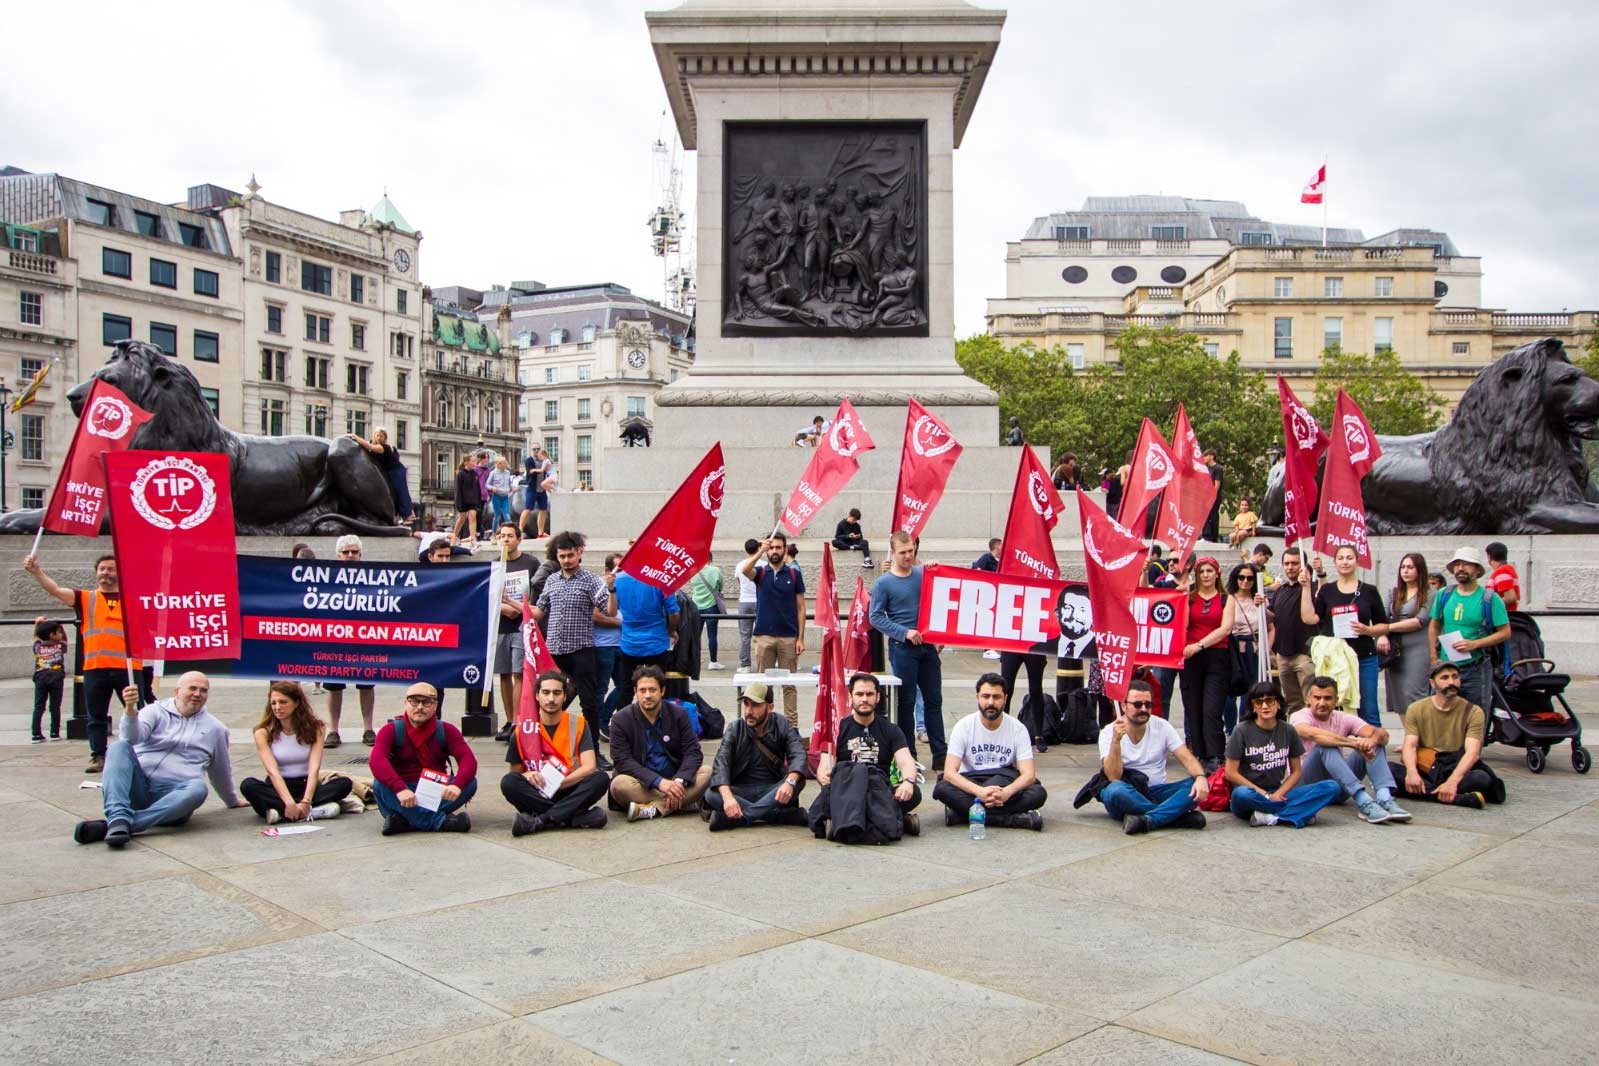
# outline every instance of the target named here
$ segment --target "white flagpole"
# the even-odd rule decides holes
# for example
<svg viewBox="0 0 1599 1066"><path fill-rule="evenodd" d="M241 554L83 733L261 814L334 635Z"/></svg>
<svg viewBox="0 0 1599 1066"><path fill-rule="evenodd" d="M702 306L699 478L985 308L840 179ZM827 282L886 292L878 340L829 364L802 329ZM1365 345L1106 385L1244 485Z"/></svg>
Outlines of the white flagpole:
<svg viewBox="0 0 1599 1066"><path fill-rule="evenodd" d="M1321 201L1323 208L1323 239L1322 246L1324 250L1328 247L1327 224L1327 214L1326 165L1327 161L1325 157L1322 172L1321 193L1322 191Z"/></svg>

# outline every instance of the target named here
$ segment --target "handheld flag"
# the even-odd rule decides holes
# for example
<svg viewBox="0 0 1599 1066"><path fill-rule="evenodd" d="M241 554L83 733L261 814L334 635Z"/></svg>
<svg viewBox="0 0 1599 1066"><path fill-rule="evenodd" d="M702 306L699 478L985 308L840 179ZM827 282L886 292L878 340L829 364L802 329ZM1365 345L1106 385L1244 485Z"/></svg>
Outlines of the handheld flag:
<svg viewBox="0 0 1599 1066"><path fill-rule="evenodd" d="M895 494L892 529L918 536L944 492L952 470L963 449L945 424L912 397L908 404L905 433Z"/></svg>
<svg viewBox="0 0 1599 1066"><path fill-rule="evenodd" d="M1284 459L1284 534L1287 545L1294 545L1310 538L1310 519L1316 505L1316 469L1318 461L1329 445L1329 438L1308 409L1304 407L1281 375L1277 377L1285 444Z"/></svg>
<svg viewBox="0 0 1599 1066"><path fill-rule="evenodd" d="M1021 446L1021 455L1003 540L1002 553L998 570L999 574L1022 574L1052 579L1059 577L1060 571L1049 532L1057 525L1063 505L1045 469L1029 445Z"/></svg>
<svg viewBox="0 0 1599 1066"><path fill-rule="evenodd" d="M1315 550L1330 555L1340 546L1349 545L1355 547L1361 568L1371 568L1371 560L1361 482L1382 455L1377 439L1358 405L1340 388L1337 397L1332 428L1332 439L1327 456L1316 530Z"/></svg>
<svg viewBox="0 0 1599 1066"><path fill-rule="evenodd" d="M1111 518L1080 488L1077 494L1095 641L1105 697L1115 700L1125 699L1133 671L1138 625L1133 606L1133 601L1149 550L1134 533Z"/></svg>
<svg viewBox="0 0 1599 1066"><path fill-rule="evenodd" d="M725 469L721 448L718 443L713 445L639 536L619 564L620 569L670 595L685 585L704 565L709 556L725 489Z"/></svg>
<svg viewBox="0 0 1599 1066"><path fill-rule="evenodd" d="M817 446L784 510L780 524L792 535L798 535L827 502L852 478L859 468L859 454L874 449L875 445L848 399L844 398L836 412L832 424Z"/></svg>
<svg viewBox="0 0 1599 1066"><path fill-rule="evenodd" d="M97 537L106 500L105 472L101 457L105 453L127 450L138 428L154 416L136 405L117 388L100 379L96 379L83 408L79 423L40 527L57 533Z"/></svg>

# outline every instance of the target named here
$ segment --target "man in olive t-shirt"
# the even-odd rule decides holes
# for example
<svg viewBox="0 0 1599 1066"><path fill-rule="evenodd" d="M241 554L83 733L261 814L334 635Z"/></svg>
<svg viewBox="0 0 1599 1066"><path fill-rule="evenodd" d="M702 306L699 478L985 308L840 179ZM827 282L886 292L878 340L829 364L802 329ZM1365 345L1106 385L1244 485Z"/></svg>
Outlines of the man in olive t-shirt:
<svg viewBox="0 0 1599 1066"><path fill-rule="evenodd" d="M1409 706L1404 714L1405 736L1402 752L1403 764L1390 764L1396 779L1403 779L1406 794L1448 804L1481 808L1488 802L1504 803L1505 791L1503 782L1478 760L1487 734L1485 710L1460 696L1461 671L1454 663L1438 662L1431 671L1432 695Z"/></svg>

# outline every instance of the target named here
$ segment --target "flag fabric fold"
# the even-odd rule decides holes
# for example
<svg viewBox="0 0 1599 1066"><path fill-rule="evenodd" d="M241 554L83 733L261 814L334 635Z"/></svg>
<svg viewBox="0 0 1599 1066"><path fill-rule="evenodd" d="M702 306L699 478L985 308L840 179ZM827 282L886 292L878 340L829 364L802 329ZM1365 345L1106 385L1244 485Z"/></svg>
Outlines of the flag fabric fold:
<svg viewBox="0 0 1599 1066"><path fill-rule="evenodd" d="M952 470L963 449L945 424L912 397L908 404L905 432L894 502L892 530L905 532L914 537L919 535L944 492Z"/></svg>
<svg viewBox="0 0 1599 1066"><path fill-rule="evenodd" d="M725 489L725 469L720 442L713 445L630 547L619 565L620 569L668 594L677 592L702 568L709 557Z"/></svg>
<svg viewBox="0 0 1599 1066"><path fill-rule="evenodd" d="M1299 400L1283 377L1277 377L1284 435L1284 537L1287 545L1296 545L1310 538L1310 519L1317 505L1316 465L1329 446L1329 437L1310 412Z"/></svg>
<svg viewBox="0 0 1599 1066"><path fill-rule="evenodd" d="M1179 402L1173 431L1174 451L1174 479L1163 492L1157 538L1171 547L1179 564L1185 564L1190 554L1214 502L1219 489L1201 458L1202 452L1183 405Z"/></svg>
<svg viewBox="0 0 1599 1066"><path fill-rule="evenodd" d="M824 632L840 630L838 604L836 585L836 577L830 544L824 541L822 547L822 557L814 613L815 622Z"/></svg>
<svg viewBox="0 0 1599 1066"><path fill-rule="evenodd" d="M875 445L846 396L841 402L828 431L823 435L783 511L781 525L792 535L797 536L823 507L859 471L859 454L874 449Z"/></svg>
<svg viewBox="0 0 1599 1066"><path fill-rule="evenodd" d="M1146 417L1142 423L1129 474L1129 484L1125 486L1117 520L1141 535L1146 532L1148 524L1146 512L1150 503L1157 499L1172 481L1176 471L1170 446L1153 421Z"/></svg>
<svg viewBox="0 0 1599 1066"><path fill-rule="evenodd" d="M1326 165L1322 164L1302 189L1301 202L1308 204L1319 204L1323 203L1324 187L1326 180Z"/></svg>
<svg viewBox="0 0 1599 1066"><path fill-rule="evenodd" d="M1361 568L1372 566L1361 483L1382 453L1376 437L1358 405L1340 388L1337 396L1316 527L1315 551L1331 556L1339 546L1348 545L1355 547Z"/></svg>
<svg viewBox="0 0 1599 1066"><path fill-rule="evenodd" d="M537 621L532 614L531 605L525 602L522 607L524 659L523 681L519 703L515 712L516 728L529 738L524 742L519 739L519 747L524 754L536 756L532 761L524 760L530 768L542 759L542 734L538 727L537 676L546 671L559 669L547 647Z"/></svg>
<svg viewBox="0 0 1599 1066"><path fill-rule="evenodd" d="M808 747L807 764L810 774L814 776L822 752L836 757L838 724L843 717L851 713L848 694L845 687L843 661L844 654L839 630L833 629L824 633L820 658L820 672L813 724Z"/></svg>
<svg viewBox="0 0 1599 1066"><path fill-rule="evenodd" d="M1002 553L998 570L999 574L1022 574L1049 579L1059 578L1060 569L1049 533L1058 523L1063 506L1046 470L1030 446L1023 444L1002 545Z"/></svg>
<svg viewBox="0 0 1599 1066"><path fill-rule="evenodd" d="M55 361L51 361L44 364L28 383L17 395L10 405L9 409L11 413L19 412L36 401L37 395Z"/></svg>
<svg viewBox="0 0 1599 1066"><path fill-rule="evenodd" d="M92 537L98 535L106 501L106 484L102 455L127 450L139 428L154 416L135 404L117 388L100 379L95 379L41 524L42 529L58 533Z"/></svg>
<svg viewBox="0 0 1599 1066"><path fill-rule="evenodd" d="M843 659L843 672L847 675L862 671L869 671L871 665L870 642L871 625L869 620L870 598L865 586L863 577L857 575L856 585L845 630L842 636L844 652Z"/></svg>
<svg viewBox="0 0 1599 1066"><path fill-rule="evenodd" d="M1096 648L1105 696L1113 700L1124 700L1133 671L1139 628L1132 602L1149 552L1141 538L1113 519L1081 489L1076 490Z"/></svg>

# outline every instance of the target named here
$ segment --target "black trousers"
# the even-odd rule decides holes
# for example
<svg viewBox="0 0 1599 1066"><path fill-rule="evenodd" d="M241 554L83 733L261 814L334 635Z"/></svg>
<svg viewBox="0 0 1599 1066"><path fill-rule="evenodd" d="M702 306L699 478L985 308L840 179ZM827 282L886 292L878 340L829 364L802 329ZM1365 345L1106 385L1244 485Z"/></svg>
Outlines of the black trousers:
<svg viewBox="0 0 1599 1066"><path fill-rule="evenodd" d="M862 552L865 557L870 558L869 542L864 537L858 540L846 540L839 538L832 539L832 547L836 550L857 550Z"/></svg>
<svg viewBox="0 0 1599 1066"><path fill-rule="evenodd" d="M31 737L43 737L42 721L47 705L50 713L51 728L50 735L56 737L60 735L60 715L65 679L65 674L55 674L44 680L35 680L34 704L31 725Z"/></svg>
<svg viewBox="0 0 1599 1066"><path fill-rule="evenodd" d="M572 677L574 685L573 698L568 700L568 707L574 699L580 706L587 730L598 740L600 721L598 700L596 696L598 661L593 648L587 647L576 651L552 656L558 668ZM507 709L507 721L514 721L515 709Z"/></svg>
<svg viewBox="0 0 1599 1066"><path fill-rule="evenodd" d="M281 816L286 808L284 802L270 781L256 778L246 778L239 783L239 792L249 803L259 817L265 818L269 810L276 810ZM313 793L312 806L338 801L349 795L353 786L351 779L342 776L332 778L318 785ZM291 795L298 801L304 794L307 778L285 777L284 782Z"/></svg>
<svg viewBox="0 0 1599 1066"><path fill-rule="evenodd" d="M1047 791L1036 779L1032 784L1013 796L1010 801L998 808L989 808L988 814L1007 816L1040 809L1047 800ZM933 797L962 819L967 816L975 798L945 778L939 780L933 789ZM1004 786L1016 780L1019 774L1015 768L1007 767L995 771L962 775L979 786Z"/></svg>
<svg viewBox="0 0 1599 1066"><path fill-rule="evenodd" d="M505 799L521 813L539 816L554 824L565 824L573 817L603 801L609 786L609 776L602 772L597 772L569 787L558 790L553 798L547 798L520 774L509 772L502 777L500 788Z"/></svg>
<svg viewBox="0 0 1599 1066"><path fill-rule="evenodd" d="M1475 766L1464 774L1457 790L1457 805L1460 797L1473 792L1482 793L1488 802L1497 804L1505 802L1504 784L1479 766ZM1441 802L1432 792L1420 796L1405 790L1404 785L1407 770L1401 762L1390 760L1389 765L1396 784L1395 799L1402 799ZM1431 775L1424 774L1423 779L1427 789L1435 788L1439 782L1435 783Z"/></svg>
<svg viewBox="0 0 1599 1066"><path fill-rule="evenodd" d="M618 659L618 671L620 675L617 685L619 694L616 706L619 709L633 702L633 694L634 688L632 675L637 668L644 665L654 665L660 667L664 672L670 652L666 650L654 655L646 656L635 656L620 652Z"/></svg>
<svg viewBox="0 0 1599 1066"><path fill-rule="evenodd" d="M126 668L87 668L82 675L85 692L85 705L88 717L88 736L91 756L104 758L110 726L109 715L110 701L114 695L120 704L123 690L128 685L128 673ZM152 686L153 668L145 666L138 675L138 684L142 703L146 704L155 702Z"/></svg>
<svg viewBox="0 0 1599 1066"><path fill-rule="evenodd" d="M1231 654L1227 647L1220 646L1200 651L1186 662L1178 675L1184 711L1184 732L1187 746L1200 761L1225 759L1225 740L1223 726L1223 707L1231 677Z"/></svg>
<svg viewBox="0 0 1599 1066"><path fill-rule="evenodd" d="M1006 651L1001 653L1001 673L1006 693L1004 708L1006 714L1011 713L1015 681L1020 669L1025 666L1028 684L1028 694L1034 707L1041 709L1044 694L1043 675L1048 658L1045 654L1022 653Z"/></svg>

